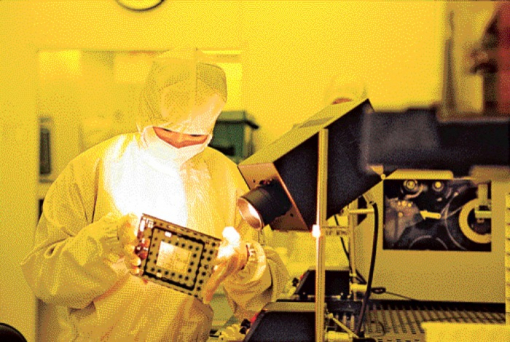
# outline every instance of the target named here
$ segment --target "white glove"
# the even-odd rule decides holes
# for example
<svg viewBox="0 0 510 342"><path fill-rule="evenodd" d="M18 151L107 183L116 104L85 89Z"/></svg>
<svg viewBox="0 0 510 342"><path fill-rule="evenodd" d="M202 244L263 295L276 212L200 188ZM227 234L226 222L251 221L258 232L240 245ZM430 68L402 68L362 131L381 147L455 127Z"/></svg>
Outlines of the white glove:
<svg viewBox="0 0 510 342"><path fill-rule="evenodd" d="M206 305L212 300L213 295L221 283L228 277L235 274L244 268L248 259L248 249L246 243L242 241L238 232L232 227L226 227L223 232L223 239L219 247L218 254L212 274L203 289L203 301Z"/></svg>
<svg viewBox="0 0 510 342"><path fill-rule="evenodd" d="M139 267L141 264L141 258L136 254L135 250L138 245L137 231L139 219L135 214L128 214L117 219L117 235L120 245L120 251L119 255L124 258L124 262L127 268L132 274L137 275L139 272Z"/></svg>

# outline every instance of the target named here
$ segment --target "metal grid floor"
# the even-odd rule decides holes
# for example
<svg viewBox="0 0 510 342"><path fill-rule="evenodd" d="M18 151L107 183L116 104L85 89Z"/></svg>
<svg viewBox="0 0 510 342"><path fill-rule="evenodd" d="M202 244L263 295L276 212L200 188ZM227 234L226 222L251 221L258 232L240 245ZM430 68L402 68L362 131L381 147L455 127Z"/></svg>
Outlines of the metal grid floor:
<svg viewBox="0 0 510 342"><path fill-rule="evenodd" d="M365 329L366 335L376 339L377 342L425 342L425 333L420 324L423 322L483 323L488 324L505 324L505 308L503 304L458 303L428 302L388 301L371 302L366 318Z"/></svg>

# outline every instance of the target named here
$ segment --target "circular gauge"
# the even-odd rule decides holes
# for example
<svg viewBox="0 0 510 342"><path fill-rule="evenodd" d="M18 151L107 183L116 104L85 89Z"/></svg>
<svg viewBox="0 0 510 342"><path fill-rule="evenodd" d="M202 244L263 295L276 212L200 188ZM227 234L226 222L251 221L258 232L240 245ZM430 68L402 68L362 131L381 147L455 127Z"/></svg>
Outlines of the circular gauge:
<svg viewBox="0 0 510 342"><path fill-rule="evenodd" d="M439 180L435 180L434 182L433 180L431 187L433 191L437 192L441 192L445 188L445 184L444 182Z"/></svg>
<svg viewBox="0 0 510 342"><path fill-rule="evenodd" d="M486 244L491 242L491 237L490 220L488 219L477 220L475 216L474 211L476 207L478 201L475 199L467 203L463 206L459 216L459 225L462 232L468 239L476 243L481 244Z"/></svg>
<svg viewBox="0 0 510 342"><path fill-rule="evenodd" d="M490 250L491 234L491 219L477 220L474 214L474 210L477 202L475 187L465 188L466 187L457 189L457 193L446 208L445 215L445 226L449 236L457 247L462 250L479 251L483 251Z"/></svg>
<svg viewBox="0 0 510 342"><path fill-rule="evenodd" d="M419 189L418 182L415 180L408 179L410 180L404 180L403 185L405 190L411 193L416 193Z"/></svg>
<svg viewBox="0 0 510 342"><path fill-rule="evenodd" d="M154 8L160 5L165 0L116 0L120 5L127 9L135 11L146 11Z"/></svg>
<svg viewBox="0 0 510 342"><path fill-rule="evenodd" d="M412 179L408 179L403 181L402 186L402 191L406 198L414 198L418 196L422 193L423 189L423 184L422 184L416 180Z"/></svg>
<svg viewBox="0 0 510 342"><path fill-rule="evenodd" d="M450 197L452 193L452 189L448 182L444 180L434 180L430 182L429 187L431 190L430 192L432 197L435 202L443 202L443 203Z"/></svg>

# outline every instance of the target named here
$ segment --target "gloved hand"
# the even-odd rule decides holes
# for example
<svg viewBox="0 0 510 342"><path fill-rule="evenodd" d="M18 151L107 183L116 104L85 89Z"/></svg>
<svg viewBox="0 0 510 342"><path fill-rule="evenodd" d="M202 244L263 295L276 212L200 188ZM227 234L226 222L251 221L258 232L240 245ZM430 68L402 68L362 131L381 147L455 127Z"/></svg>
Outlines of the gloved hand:
<svg viewBox="0 0 510 342"><path fill-rule="evenodd" d="M242 270L245 266L248 260L248 249L246 243L242 241L238 232L232 227L226 227L223 232L223 240L219 247L218 254L212 274L203 289L203 303L208 304L211 300L214 293L222 282L228 277Z"/></svg>
<svg viewBox="0 0 510 342"><path fill-rule="evenodd" d="M136 254L135 250L138 245L137 231L139 218L133 214L128 214L121 217L117 221L117 236L121 247L119 255L123 257L127 268L132 274L137 275L139 272L139 267L141 264L141 258Z"/></svg>

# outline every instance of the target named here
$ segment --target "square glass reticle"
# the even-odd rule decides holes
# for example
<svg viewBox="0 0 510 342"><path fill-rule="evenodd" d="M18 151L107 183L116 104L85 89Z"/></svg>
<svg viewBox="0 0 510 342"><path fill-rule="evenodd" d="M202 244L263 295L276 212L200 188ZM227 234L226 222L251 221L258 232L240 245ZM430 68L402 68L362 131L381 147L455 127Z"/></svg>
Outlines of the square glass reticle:
<svg viewBox="0 0 510 342"><path fill-rule="evenodd" d="M138 233L139 244L147 254L147 258L142 260L140 276L146 279L198 298L202 300L202 289L212 273L213 263L216 257L221 240L217 238L145 214L141 217Z"/></svg>

